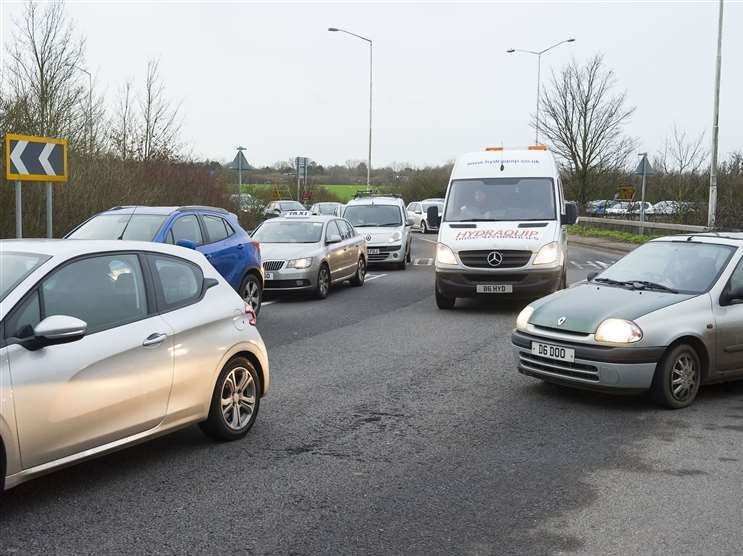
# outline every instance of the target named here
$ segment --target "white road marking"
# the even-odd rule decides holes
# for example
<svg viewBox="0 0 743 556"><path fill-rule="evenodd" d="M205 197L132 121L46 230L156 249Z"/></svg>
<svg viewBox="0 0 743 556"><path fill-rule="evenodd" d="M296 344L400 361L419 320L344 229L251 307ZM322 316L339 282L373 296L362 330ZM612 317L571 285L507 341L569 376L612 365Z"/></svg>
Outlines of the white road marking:
<svg viewBox="0 0 743 556"><path fill-rule="evenodd" d="M596 263L605 269L609 267L611 265L605 262L599 261L597 259Z"/></svg>
<svg viewBox="0 0 743 556"><path fill-rule="evenodd" d="M430 243L434 244L438 243L437 241L428 239L427 238L419 237L418 238L419 240Z"/></svg>
<svg viewBox="0 0 743 556"><path fill-rule="evenodd" d="M276 301L274 300L270 301L266 301L261 303L262 308L264 306L265 306L276 303Z"/></svg>
<svg viewBox="0 0 743 556"><path fill-rule="evenodd" d="M383 277L387 276L386 272L385 274L372 275L368 275L366 276L366 280L367 282L370 281Z"/></svg>
<svg viewBox="0 0 743 556"><path fill-rule="evenodd" d="M413 265L422 266L431 266L433 263L433 258L417 258L413 260Z"/></svg>
<svg viewBox="0 0 743 556"><path fill-rule="evenodd" d="M586 261L587 264L595 268L600 269L602 268L595 263L591 261Z"/></svg>
<svg viewBox="0 0 743 556"><path fill-rule="evenodd" d="M571 260L570 263L579 269L583 269L583 266L579 264L574 261Z"/></svg>

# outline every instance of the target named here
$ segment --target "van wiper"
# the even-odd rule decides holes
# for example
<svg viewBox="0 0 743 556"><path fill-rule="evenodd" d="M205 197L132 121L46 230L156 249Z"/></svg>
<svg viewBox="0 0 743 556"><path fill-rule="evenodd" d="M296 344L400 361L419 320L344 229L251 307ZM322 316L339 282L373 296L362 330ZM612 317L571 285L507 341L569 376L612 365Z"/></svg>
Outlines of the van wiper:
<svg viewBox="0 0 743 556"><path fill-rule="evenodd" d="M639 280L632 280L627 282L632 284L642 286L637 289L650 289L662 291L670 293L678 293L677 290L671 288L659 283L649 281Z"/></svg>

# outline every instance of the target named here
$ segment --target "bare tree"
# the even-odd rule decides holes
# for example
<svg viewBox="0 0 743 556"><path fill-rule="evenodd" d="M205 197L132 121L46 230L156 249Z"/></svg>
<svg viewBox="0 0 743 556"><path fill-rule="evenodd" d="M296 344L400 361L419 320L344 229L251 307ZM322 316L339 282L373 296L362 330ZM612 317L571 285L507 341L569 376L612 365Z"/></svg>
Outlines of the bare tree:
<svg viewBox="0 0 743 556"><path fill-rule="evenodd" d="M655 157L655 167L664 174L698 174L706 166L708 154L704 147L704 131L695 138L689 138L686 132L680 130L674 125L671 135L666 138L663 149Z"/></svg>
<svg viewBox="0 0 743 556"><path fill-rule="evenodd" d="M124 160L131 158L135 150L135 126L134 99L133 86L131 80L127 80L121 88L119 92L119 97L111 126L110 139L114 154Z"/></svg>
<svg viewBox="0 0 743 556"><path fill-rule="evenodd" d="M539 130L547 137L553 148L566 165L576 199L582 203L589 201L592 191L592 176L622 169L627 165L629 157L635 147L635 141L624 134L624 126L630 119L634 111L634 107L628 107L626 92L615 93L615 77L612 70L606 69L601 55L596 55L581 66L575 60L558 73L553 72L551 86L542 91L543 118Z"/></svg>
<svg viewBox="0 0 743 556"><path fill-rule="evenodd" d="M84 88L79 84L78 69L84 62L85 41L75 37L74 28L65 15L63 2L45 3L42 8L34 2L29 2L21 20L17 22L13 43L9 53L8 82L9 93L15 101L15 129L45 135L65 136L74 141L80 140L86 132L87 115Z"/></svg>
<svg viewBox="0 0 743 556"><path fill-rule="evenodd" d="M163 159L168 159L176 157L179 150L178 137L180 132L179 107L174 105L165 97L165 88L160 77L158 60L150 60L148 64L143 98L140 103L140 122L138 132L138 145L139 155L142 160Z"/></svg>

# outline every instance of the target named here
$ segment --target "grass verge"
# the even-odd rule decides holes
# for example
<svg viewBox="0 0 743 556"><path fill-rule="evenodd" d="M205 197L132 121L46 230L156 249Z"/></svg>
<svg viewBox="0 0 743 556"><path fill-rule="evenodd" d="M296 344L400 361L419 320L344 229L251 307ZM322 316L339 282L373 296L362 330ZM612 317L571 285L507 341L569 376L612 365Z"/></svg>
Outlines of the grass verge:
<svg viewBox="0 0 743 556"><path fill-rule="evenodd" d="M660 235L643 235L627 232L589 227L578 225L568 226L568 233L572 235L584 237L589 237L621 242L636 244L642 244Z"/></svg>

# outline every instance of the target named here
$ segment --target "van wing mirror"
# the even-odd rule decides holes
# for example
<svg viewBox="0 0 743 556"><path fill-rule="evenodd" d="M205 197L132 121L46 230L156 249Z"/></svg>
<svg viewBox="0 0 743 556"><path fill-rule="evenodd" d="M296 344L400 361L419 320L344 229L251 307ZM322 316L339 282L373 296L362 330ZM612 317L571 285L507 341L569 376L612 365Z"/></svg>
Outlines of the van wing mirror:
<svg viewBox="0 0 743 556"><path fill-rule="evenodd" d="M576 202L565 202L565 214L562 218L562 224L571 225L576 224L578 217L578 208Z"/></svg>
<svg viewBox="0 0 743 556"><path fill-rule="evenodd" d="M433 226L437 228L440 226L441 221L441 217L436 206L429 206L427 209L427 214L426 214L429 227Z"/></svg>

